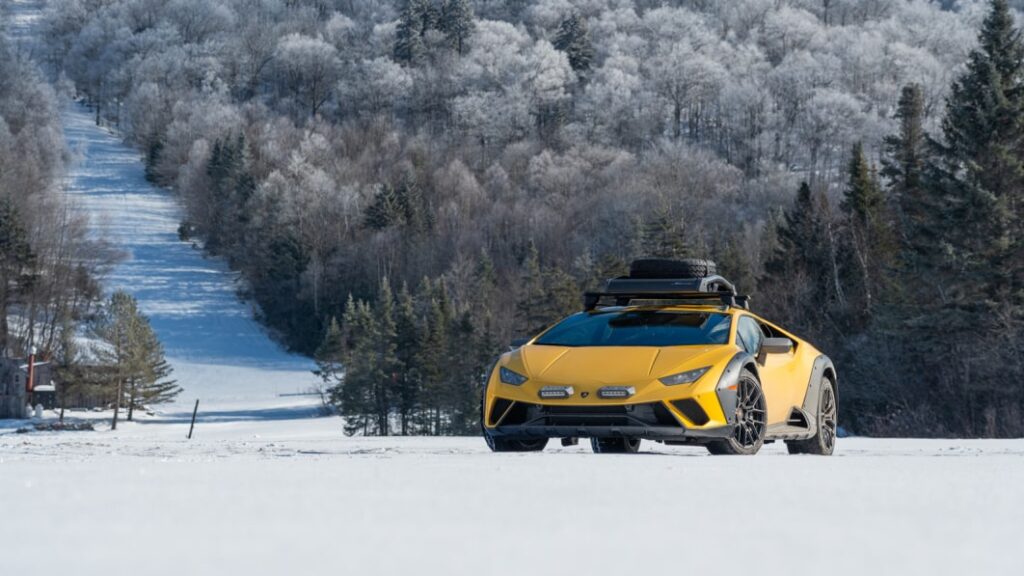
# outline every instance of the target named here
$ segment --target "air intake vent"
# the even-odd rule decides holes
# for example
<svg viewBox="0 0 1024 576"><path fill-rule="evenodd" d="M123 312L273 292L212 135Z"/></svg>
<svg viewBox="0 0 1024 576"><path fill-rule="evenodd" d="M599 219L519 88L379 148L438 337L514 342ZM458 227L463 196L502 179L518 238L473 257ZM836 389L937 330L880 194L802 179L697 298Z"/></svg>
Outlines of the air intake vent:
<svg viewBox="0 0 1024 576"><path fill-rule="evenodd" d="M707 423L709 419L706 413L696 400L688 398L687 399L672 401L672 405L678 410L691 422L695 425L701 426Z"/></svg>
<svg viewBox="0 0 1024 576"><path fill-rule="evenodd" d="M490 424L496 426L506 414L513 403L513 401L502 398L496 398L492 407L489 420Z"/></svg>

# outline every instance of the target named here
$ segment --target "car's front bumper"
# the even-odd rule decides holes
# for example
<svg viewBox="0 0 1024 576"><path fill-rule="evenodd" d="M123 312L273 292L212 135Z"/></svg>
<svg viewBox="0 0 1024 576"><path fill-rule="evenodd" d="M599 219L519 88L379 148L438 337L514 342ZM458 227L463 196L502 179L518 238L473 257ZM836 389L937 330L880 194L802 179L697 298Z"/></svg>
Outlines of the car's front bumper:
<svg viewBox="0 0 1024 576"><path fill-rule="evenodd" d="M575 437L618 438L625 437L669 441L678 441L726 438L731 436L733 431L731 426L693 428L687 426L672 414L666 405L661 402L596 406L539 404L516 402L501 413L497 419L497 425L486 429L488 434L495 437L526 438L564 438Z"/></svg>
<svg viewBox="0 0 1024 576"><path fill-rule="evenodd" d="M619 438L623 437L656 440L720 439L732 437L732 426L727 426L709 429L689 429L681 427L651 426L559 426L537 425L509 425L488 429L488 434L495 437L526 438L537 438L541 437L552 438Z"/></svg>

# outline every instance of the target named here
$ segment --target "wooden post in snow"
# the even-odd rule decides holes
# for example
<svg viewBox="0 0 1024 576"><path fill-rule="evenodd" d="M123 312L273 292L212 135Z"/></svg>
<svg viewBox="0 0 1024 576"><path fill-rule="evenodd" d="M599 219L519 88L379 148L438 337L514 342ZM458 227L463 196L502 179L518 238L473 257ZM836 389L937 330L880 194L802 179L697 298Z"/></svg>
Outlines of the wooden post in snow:
<svg viewBox="0 0 1024 576"><path fill-rule="evenodd" d="M192 437L193 431L198 409L199 403L199 399L196 400L192 416L191 421L190 427L187 439L191 439Z"/></svg>

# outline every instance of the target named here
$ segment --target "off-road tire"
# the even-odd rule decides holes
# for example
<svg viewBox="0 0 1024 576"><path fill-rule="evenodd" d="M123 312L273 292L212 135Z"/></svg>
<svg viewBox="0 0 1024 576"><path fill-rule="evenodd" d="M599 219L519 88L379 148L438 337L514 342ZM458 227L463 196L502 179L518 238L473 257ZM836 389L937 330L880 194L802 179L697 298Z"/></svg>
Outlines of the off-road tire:
<svg viewBox="0 0 1024 576"><path fill-rule="evenodd" d="M648 279L681 278L703 278L717 274L717 267L713 261L704 259L684 259L680 260L658 259L640 259L632 262L630 268L630 277Z"/></svg>
<svg viewBox="0 0 1024 576"><path fill-rule="evenodd" d="M838 410L834 384L828 376L822 376L817 405L816 425L817 429L814 436L805 440L791 440L786 443L789 454L806 454L828 456L834 452L836 440Z"/></svg>
<svg viewBox="0 0 1024 576"><path fill-rule="evenodd" d="M737 385L737 400L736 431L732 437L725 439L712 441L705 445L711 455L755 455L763 445L767 429L767 412L766 401L760 383L755 375L745 368L741 372ZM740 407L744 408L740 415Z"/></svg>
<svg viewBox="0 0 1024 576"><path fill-rule="evenodd" d="M494 452L538 452L544 450L548 442L549 438L529 439L503 438L497 438L492 436L485 431L484 436L486 442L489 448Z"/></svg>
<svg viewBox="0 0 1024 576"><path fill-rule="evenodd" d="M591 446L594 453L603 454L630 454L638 452L641 442L641 438L590 438Z"/></svg>

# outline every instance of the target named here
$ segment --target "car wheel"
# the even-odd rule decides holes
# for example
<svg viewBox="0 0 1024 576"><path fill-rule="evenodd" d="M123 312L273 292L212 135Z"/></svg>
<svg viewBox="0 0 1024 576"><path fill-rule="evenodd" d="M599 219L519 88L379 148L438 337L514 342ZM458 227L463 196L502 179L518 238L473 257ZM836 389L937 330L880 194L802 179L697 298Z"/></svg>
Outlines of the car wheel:
<svg viewBox="0 0 1024 576"><path fill-rule="evenodd" d="M737 404L735 416L735 424L733 436L727 439L712 441L706 445L708 451L714 455L752 455L757 453L763 445L767 427L766 422L766 403L760 384L755 375L745 368L741 373L737 385Z"/></svg>
<svg viewBox="0 0 1024 576"><path fill-rule="evenodd" d="M591 438L591 446L594 453L616 453L620 454L627 453L638 453L641 442L641 438Z"/></svg>
<svg viewBox="0 0 1024 576"><path fill-rule="evenodd" d="M493 452L538 452L544 450L548 442L548 438L530 439L502 438L496 438L485 432L484 436L487 444Z"/></svg>
<svg viewBox="0 0 1024 576"><path fill-rule="evenodd" d="M492 436L484 425L485 417L483 405L485 401L481 401L481 414L480 419L481 433L488 447L494 452L534 452L544 450L548 442L548 438L530 439L504 438ZM484 394L486 398L486 387Z"/></svg>
<svg viewBox="0 0 1024 576"><path fill-rule="evenodd" d="M819 396L816 433L813 437L805 440L787 441L787 448L790 454L831 455L834 451L837 434L837 399L833 382L827 376L823 376L819 390Z"/></svg>

